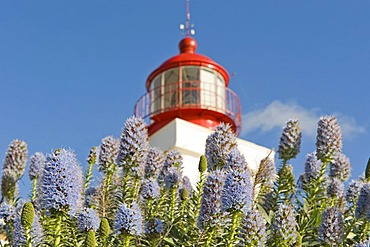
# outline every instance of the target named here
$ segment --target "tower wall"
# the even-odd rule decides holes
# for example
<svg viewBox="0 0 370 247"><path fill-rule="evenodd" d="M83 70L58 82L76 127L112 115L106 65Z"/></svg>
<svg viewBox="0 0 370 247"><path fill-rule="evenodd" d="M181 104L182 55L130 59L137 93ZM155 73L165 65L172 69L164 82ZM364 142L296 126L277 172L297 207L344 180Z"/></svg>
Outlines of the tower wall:
<svg viewBox="0 0 370 247"><path fill-rule="evenodd" d="M176 118L151 136L149 140L151 145L160 148L165 151L173 149L180 151L183 157L184 168L183 171L184 175L188 176L193 185L198 181L198 168L199 158L205 151L205 145L207 137L212 133L212 131L201 126ZM269 155L273 158L274 152L270 149L253 143L248 141L237 138L237 142L239 150L244 155L250 169L256 171L258 168L261 160Z"/></svg>

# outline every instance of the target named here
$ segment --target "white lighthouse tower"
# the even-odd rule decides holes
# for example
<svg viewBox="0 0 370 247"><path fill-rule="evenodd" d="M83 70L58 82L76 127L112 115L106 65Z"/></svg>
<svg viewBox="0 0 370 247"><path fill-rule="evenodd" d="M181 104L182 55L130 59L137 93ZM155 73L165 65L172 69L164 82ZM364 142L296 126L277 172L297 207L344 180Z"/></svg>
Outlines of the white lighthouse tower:
<svg viewBox="0 0 370 247"><path fill-rule="evenodd" d="M199 157L204 154L206 139L219 124L223 122L231 125L237 136L241 129L241 111L240 100L236 93L229 88L229 75L226 69L211 59L196 52L197 46L196 40L189 35L189 14L187 10L187 36L179 42L180 53L167 60L150 74L146 82L147 93L138 100L134 109L134 114L147 120L150 144L163 150L177 149L182 153L184 164L184 172L194 184L198 176L198 167ZM270 149L242 139L237 139L238 147L240 151L245 157L251 170L257 169L261 160L269 155L273 156Z"/></svg>

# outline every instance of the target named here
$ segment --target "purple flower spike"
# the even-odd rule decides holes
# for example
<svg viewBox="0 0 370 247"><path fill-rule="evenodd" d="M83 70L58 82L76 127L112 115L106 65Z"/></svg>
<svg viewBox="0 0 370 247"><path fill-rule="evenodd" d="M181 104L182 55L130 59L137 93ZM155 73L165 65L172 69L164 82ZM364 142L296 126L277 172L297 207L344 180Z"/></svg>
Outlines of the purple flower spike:
<svg viewBox="0 0 370 247"><path fill-rule="evenodd" d="M366 218L370 219L370 185L369 183L365 183L361 189L360 193L358 197L357 205L355 213L356 218Z"/></svg>
<svg viewBox="0 0 370 247"><path fill-rule="evenodd" d="M330 176L335 177L336 177L342 181L346 181L350 176L351 170L351 165L349 159L342 153L340 154L339 154L337 158L331 162L330 167Z"/></svg>
<svg viewBox="0 0 370 247"><path fill-rule="evenodd" d="M316 146L317 156L322 162L327 163L332 161L336 159L341 152L342 145L342 141L341 130L336 118L333 116L325 116L321 117L318 123L317 136Z"/></svg>
<svg viewBox="0 0 370 247"><path fill-rule="evenodd" d="M148 178L157 178L163 167L165 159L163 151L157 148L153 147L152 146L149 150L147 158L147 160L145 168L145 177Z"/></svg>
<svg viewBox="0 0 370 247"><path fill-rule="evenodd" d="M277 211L271 226L271 237L277 241L282 241L287 245L285 246L290 246L295 243L296 238L297 236L296 225L297 225L294 213L294 209L292 206L288 205L280 204Z"/></svg>
<svg viewBox="0 0 370 247"><path fill-rule="evenodd" d="M178 150L174 149L176 150L172 150L169 152L168 153L163 166L159 174L158 179L159 184L162 185L164 184L165 180L166 177L170 168L174 168L181 172L182 168L183 160L181 153Z"/></svg>
<svg viewBox="0 0 370 247"><path fill-rule="evenodd" d="M90 208L85 208L78 214L77 219L78 229L81 231L86 231L92 230L96 231L99 228L100 222L99 216L97 215L96 211Z"/></svg>
<svg viewBox="0 0 370 247"><path fill-rule="evenodd" d="M25 236L25 230L21 223L21 215L17 214L16 214L13 224L14 229L13 234L13 238L11 242L11 246L16 247L20 247L27 246L27 242ZM43 238L42 226L39 222L39 216L35 213L30 233L31 235L32 241L32 245L35 246L40 246L42 242Z"/></svg>
<svg viewBox="0 0 370 247"><path fill-rule="evenodd" d="M29 169L29 174L30 180L36 179L40 177L41 176L45 165L46 159L43 153L37 152L32 156L31 155Z"/></svg>
<svg viewBox="0 0 370 247"><path fill-rule="evenodd" d="M236 149L233 149L227 154L225 162L224 169L228 169L230 170L242 172L247 170L247 163L243 154L241 154L239 150L235 148Z"/></svg>
<svg viewBox="0 0 370 247"><path fill-rule="evenodd" d="M13 141L12 141L7 151L4 162L3 167L3 169L9 169L14 171L17 177L18 178L22 176L25 168L28 157L28 153L27 144L23 141L19 140L15 140Z"/></svg>
<svg viewBox="0 0 370 247"><path fill-rule="evenodd" d="M283 129L278 149L279 158L287 161L291 159L296 157L300 150L301 140L302 134L300 128L299 121L297 120L290 120L286 123L286 127Z"/></svg>
<svg viewBox="0 0 370 247"><path fill-rule="evenodd" d="M355 201L358 197L360 193L361 189L363 186L363 182L359 180L352 180L349 184L346 194L346 199L348 203L353 203L357 202Z"/></svg>
<svg viewBox="0 0 370 247"><path fill-rule="evenodd" d="M136 203L133 203L131 208L129 207L124 203L123 203L118 210L115 221L114 228L117 234L121 234L120 233L128 235L137 236L143 233L143 221L140 209Z"/></svg>
<svg viewBox="0 0 370 247"><path fill-rule="evenodd" d="M262 214L257 210L252 210L249 212L243 217L241 227L242 236L246 246L256 246L261 247L265 246L266 238L266 223L263 218Z"/></svg>
<svg viewBox="0 0 370 247"><path fill-rule="evenodd" d="M212 227L221 223L220 219L220 215L222 211L222 195L225 178L224 172L220 170L215 170L209 174L203 188L203 196L202 198L200 212L198 220L198 227L203 230L208 226Z"/></svg>
<svg viewBox="0 0 370 247"><path fill-rule="evenodd" d="M145 234L150 235L157 236L163 233L164 229L163 226L163 222L159 219L155 218L145 223Z"/></svg>
<svg viewBox="0 0 370 247"><path fill-rule="evenodd" d="M230 125L222 123L216 127L215 132L208 136L206 143L205 153L208 163L208 172L216 169L221 169L225 163L226 157L233 149L237 148L236 138Z"/></svg>
<svg viewBox="0 0 370 247"><path fill-rule="evenodd" d="M167 189L171 189L175 187L180 183L182 176L180 172L177 168L173 167L171 167L168 171L166 176L165 179L165 185Z"/></svg>
<svg viewBox="0 0 370 247"><path fill-rule="evenodd" d="M8 203L7 201L3 201L0 206L0 220L2 220L6 223L9 222L13 220L15 215L15 209L13 205Z"/></svg>
<svg viewBox="0 0 370 247"><path fill-rule="evenodd" d="M318 178L319 176L323 165L321 161L321 160L318 159L315 152L312 153L308 154L306 160L304 171L304 178L305 182L309 183L313 180L319 179Z"/></svg>
<svg viewBox="0 0 370 247"><path fill-rule="evenodd" d="M113 167L116 162L119 152L120 143L118 139L117 139L112 136L108 136L104 138L103 138L100 146L99 155L99 171L108 172L112 172Z"/></svg>
<svg viewBox="0 0 370 247"><path fill-rule="evenodd" d="M342 243L344 235L344 229L342 213L336 208L329 208L324 211L319 229L318 235L318 239L320 242L328 244L330 246L338 246L340 242L341 243Z"/></svg>
<svg viewBox="0 0 370 247"><path fill-rule="evenodd" d="M226 178L222 196L223 211L241 211L246 213L250 210L252 203L252 187L249 174L246 171L242 172L232 171L228 173Z"/></svg>
<svg viewBox="0 0 370 247"><path fill-rule="evenodd" d="M121 135L120 148L120 152L118 158L118 164L124 168L125 172L129 172L133 175L139 177L143 176L146 161L149 148L147 127L143 119L134 116L127 119Z"/></svg>
<svg viewBox="0 0 370 247"><path fill-rule="evenodd" d="M343 182L337 178L334 177L334 178L329 179L329 184L327 188L327 192L330 197L340 198L344 198L345 192L345 188Z"/></svg>
<svg viewBox="0 0 370 247"><path fill-rule="evenodd" d="M157 181L153 179L145 179L142 184L141 188L141 192L140 194L142 199L146 200L149 199L154 199L159 197L160 195L160 189L159 185Z"/></svg>
<svg viewBox="0 0 370 247"><path fill-rule="evenodd" d="M60 149L47 156L45 167L42 178L42 206L47 210L67 211L73 216L78 210L78 209L81 204L81 194L83 187L82 171L73 151L64 149Z"/></svg>

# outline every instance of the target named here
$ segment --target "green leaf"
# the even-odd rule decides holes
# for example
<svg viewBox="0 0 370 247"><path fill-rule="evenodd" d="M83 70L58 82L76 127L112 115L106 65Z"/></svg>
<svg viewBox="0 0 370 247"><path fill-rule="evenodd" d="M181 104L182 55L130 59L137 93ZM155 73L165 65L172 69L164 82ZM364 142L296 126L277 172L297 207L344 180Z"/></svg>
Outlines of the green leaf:
<svg viewBox="0 0 370 247"><path fill-rule="evenodd" d="M365 176L366 180L369 180L370 178L370 157L369 160L368 160L365 172Z"/></svg>
<svg viewBox="0 0 370 247"><path fill-rule="evenodd" d="M267 213L261 205L257 204L257 207L260 212L261 213L263 217L269 225L270 223L271 225L271 218L272 220L271 213L269 216ZM271 210L270 212L272 212Z"/></svg>
<svg viewBox="0 0 370 247"><path fill-rule="evenodd" d="M163 239L165 240L164 241L167 243L173 245L171 246L175 246L175 244L172 238L167 237Z"/></svg>

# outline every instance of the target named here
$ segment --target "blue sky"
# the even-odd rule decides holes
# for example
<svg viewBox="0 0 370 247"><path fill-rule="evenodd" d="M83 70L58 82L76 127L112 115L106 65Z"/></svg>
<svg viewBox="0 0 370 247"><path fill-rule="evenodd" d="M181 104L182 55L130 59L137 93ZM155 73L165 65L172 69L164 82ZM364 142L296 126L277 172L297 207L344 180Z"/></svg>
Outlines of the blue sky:
<svg viewBox="0 0 370 247"><path fill-rule="evenodd" d="M75 150L79 159L83 165L91 147L100 143L101 139L108 135L119 136L125 119L132 115L135 102L145 93L145 83L147 76L165 60L178 53L177 44L184 36L178 26L185 21L185 0L132 0L100 1L96 0L26 1L2 1L0 4L0 160L3 160L9 143L16 138L26 141L29 145L30 155L37 151L47 153L59 147L69 147ZM210 57L221 64L232 74L230 86L241 97L244 123L242 138L270 147L277 147L281 129L288 118L300 118L303 128L302 152L292 163L297 174L302 171L306 153L314 151L316 123L320 115L333 114L337 116L343 128L344 143L343 151L351 160L354 178L362 173L370 154L370 85L370 32L369 1L305 1L191 0L191 22L195 24L198 52ZM29 183L25 177L22 183Z"/></svg>

